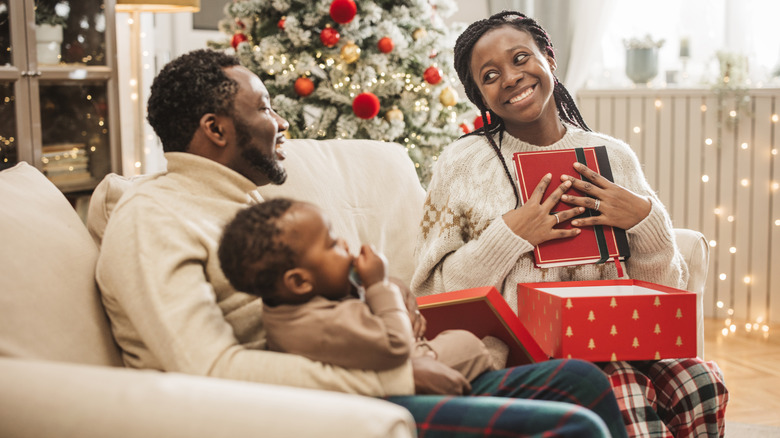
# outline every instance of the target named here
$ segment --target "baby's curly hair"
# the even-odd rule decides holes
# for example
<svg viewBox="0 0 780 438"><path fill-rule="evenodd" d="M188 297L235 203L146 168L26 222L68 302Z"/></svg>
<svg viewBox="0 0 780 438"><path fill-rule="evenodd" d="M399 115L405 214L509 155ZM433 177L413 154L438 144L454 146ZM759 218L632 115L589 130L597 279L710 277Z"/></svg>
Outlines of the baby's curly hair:
<svg viewBox="0 0 780 438"><path fill-rule="evenodd" d="M240 65L238 58L217 51L206 49L198 49L183 55L169 62L156 77L151 87L151 93L148 103L148 121L161 140L164 152L185 152L204 114L210 113L233 116L234 101L239 85L225 74L224 68Z"/></svg>
<svg viewBox="0 0 780 438"><path fill-rule="evenodd" d="M223 272L235 289L261 297L267 302L272 303L277 291L277 282L286 271L295 267L296 255L290 246L281 239L282 230L279 225L279 221L296 202L285 198L278 198L251 206L237 213L225 228L219 245L218 256Z"/></svg>

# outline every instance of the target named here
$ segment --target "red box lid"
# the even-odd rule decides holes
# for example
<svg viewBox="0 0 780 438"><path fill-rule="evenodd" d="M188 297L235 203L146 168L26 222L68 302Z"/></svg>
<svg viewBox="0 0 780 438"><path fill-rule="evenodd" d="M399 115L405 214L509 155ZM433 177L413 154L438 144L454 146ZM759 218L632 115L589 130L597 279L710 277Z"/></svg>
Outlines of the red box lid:
<svg viewBox="0 0 780 438"><path fill-rule="evenodd" d="M548 360L549 358L524 326L495 287L489 286L436 294L417 298L419 308L427 322L426 337L433 338L444 330L461 329L470 331L480 338L492 336L500 339L509 346L508 367Z"/></svg>

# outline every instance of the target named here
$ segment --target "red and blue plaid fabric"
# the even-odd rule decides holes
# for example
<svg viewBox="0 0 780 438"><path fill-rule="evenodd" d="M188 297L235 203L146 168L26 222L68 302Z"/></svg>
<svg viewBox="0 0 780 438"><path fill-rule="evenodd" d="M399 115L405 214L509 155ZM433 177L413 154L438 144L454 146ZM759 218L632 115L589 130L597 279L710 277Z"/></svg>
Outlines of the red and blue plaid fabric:
<svg viewBox="0 0 780 438"><path fill-rule="evenodd" d="M389 397L388 400L407 408L415 418L419 438L456 437L577 437L625 437L626 433L617 402L606 378L599 368L590 363L577 360L553 360L540 363L485 373L472 382L472 395L460 397L446 396L417 396Z"/></svg>
<svg viewBox="0 0 780 438"><path fill-rule="evenodd" d="M699 437L723 437L725 432L725 412L728 399L728 394L721 371L714 362L706 362L697 358L639 362L612 362L599 364L610 380L619 405L630 437L676 438Z"/></svg>

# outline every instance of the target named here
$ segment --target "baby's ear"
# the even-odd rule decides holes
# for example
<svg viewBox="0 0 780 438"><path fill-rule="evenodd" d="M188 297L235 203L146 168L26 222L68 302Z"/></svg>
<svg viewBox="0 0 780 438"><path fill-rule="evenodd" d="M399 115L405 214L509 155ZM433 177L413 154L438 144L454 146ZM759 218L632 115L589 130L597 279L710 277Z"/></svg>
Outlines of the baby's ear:
<svg viewBox="0 0 780 438"><path fill-rule="evenodd" d="M313 282L309 271L303 268L294 268L286 271L284 274L282 280L284 287L290 292L297 295L302 295L310 293L313 289Z"/></svg>

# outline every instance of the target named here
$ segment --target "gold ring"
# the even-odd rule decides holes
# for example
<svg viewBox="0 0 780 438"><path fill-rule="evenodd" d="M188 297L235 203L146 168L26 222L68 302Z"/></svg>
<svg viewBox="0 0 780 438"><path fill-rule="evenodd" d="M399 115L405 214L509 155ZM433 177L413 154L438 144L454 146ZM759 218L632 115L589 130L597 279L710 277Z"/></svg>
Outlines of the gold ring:
<svg viewBox="0 0 780 438"><path fill-rule="evenodd" d="M556 219L556 225L560 223L560 221L557 213L554 213L553 215Z"/></svg>

